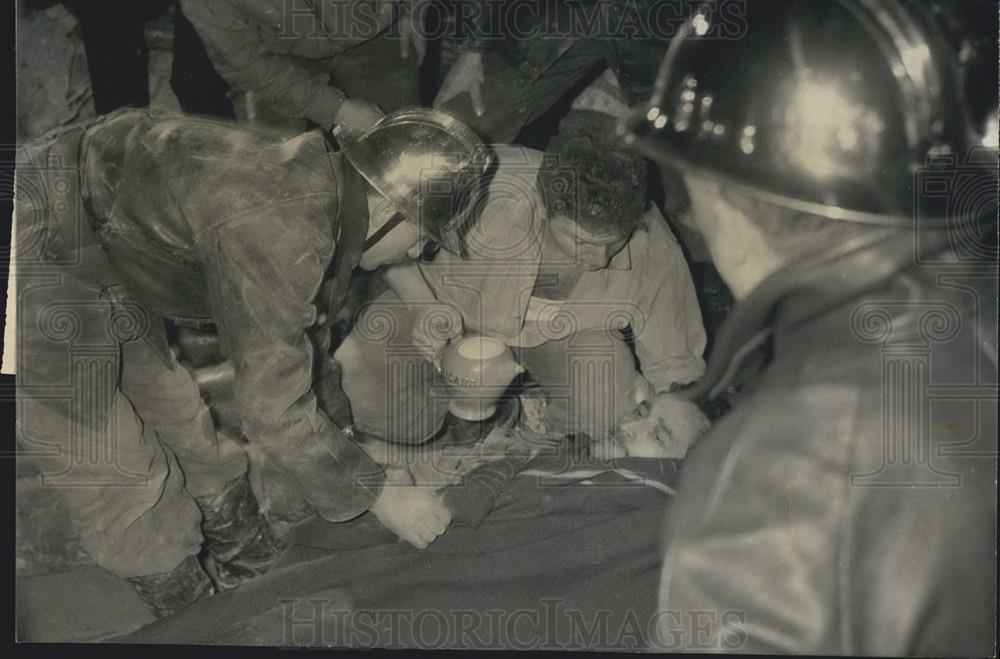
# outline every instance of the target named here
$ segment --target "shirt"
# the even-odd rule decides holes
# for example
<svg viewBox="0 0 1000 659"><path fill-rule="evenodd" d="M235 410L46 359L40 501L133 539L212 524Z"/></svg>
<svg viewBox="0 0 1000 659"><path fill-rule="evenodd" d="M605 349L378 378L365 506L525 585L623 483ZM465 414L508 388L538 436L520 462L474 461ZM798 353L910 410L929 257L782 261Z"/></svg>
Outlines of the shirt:
<svg viewBox="0 0 1000 659"><path fill-rule="evenodd" d="M437 298L456 304L468 329L504 340L507 344L532 347L582 331L597 329L618 330L631 327L642 373L659 393L670 389L673 384L688 384L703 375L706 337L691 275L681 248L655 206L644 215L643 225L603 271L585 272L566 300L556 310L536 300L541 317L525 325L541 260L546 214L535 180L544 155L538 151L514 146L496 147L498 167L486 190L478 221L467 234L468 254L464 259L444 252L420 267Z"/></svg>

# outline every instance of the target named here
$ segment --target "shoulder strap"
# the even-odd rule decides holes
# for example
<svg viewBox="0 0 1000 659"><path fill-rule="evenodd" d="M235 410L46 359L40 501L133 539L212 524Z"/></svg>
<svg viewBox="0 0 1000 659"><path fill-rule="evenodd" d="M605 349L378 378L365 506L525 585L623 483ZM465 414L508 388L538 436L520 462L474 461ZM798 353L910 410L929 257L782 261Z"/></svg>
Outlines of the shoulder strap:
<svg viewBox="0 0 1000 659"><path fill-rule="evenodd" d="M360 260L363 250L364 239L368 229L369 221L367 198L364 182L360 174L337 153L330 153L331 166L340 185L337 214L331 221L331 228L336 239L335 255L328 271L327 278L332 280L326 304L328 322L332 324L338 310L342 304L350 282L352 272Z"/></svg>

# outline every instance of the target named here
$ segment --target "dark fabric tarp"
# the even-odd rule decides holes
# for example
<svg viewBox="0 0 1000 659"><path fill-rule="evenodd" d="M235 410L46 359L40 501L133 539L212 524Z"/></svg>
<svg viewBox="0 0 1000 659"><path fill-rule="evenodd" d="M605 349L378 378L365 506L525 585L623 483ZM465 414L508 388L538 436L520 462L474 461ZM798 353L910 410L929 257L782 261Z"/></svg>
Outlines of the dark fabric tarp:
<svg viewBox="0 0 1000 659"><path fill-rule="evenodd" d="M532 475L514 479L478 527L454 525L424 552L396 540L367 514L349 523L333 524L317 519L307 521L294 532L294 544L270 573L234 590L224 592L119 640L129 643L145 643L501 649L543 649L640 650L646 647L649 630L654 623L659 576L661 536L668 494L609 472L589 479L588 484L542 480ZM670 486L677 470L673 461L629 460L618 465Z"/></svg>

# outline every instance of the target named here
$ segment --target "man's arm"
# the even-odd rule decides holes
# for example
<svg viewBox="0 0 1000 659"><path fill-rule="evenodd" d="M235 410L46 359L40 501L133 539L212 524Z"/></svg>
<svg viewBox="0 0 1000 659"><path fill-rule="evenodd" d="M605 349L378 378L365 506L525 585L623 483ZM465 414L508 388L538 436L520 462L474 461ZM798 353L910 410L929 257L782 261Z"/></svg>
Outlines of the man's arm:
<svg viewBox="0 0 1000 659"><path fill-rule="evenodd" d="M544 211L536 191L537 172L542 158L541 152L519 146L493 146L497 159L496 171L483 194L484 203L478 218L464 235L468 254L460 257L442 250L433 261L421 263L420 270L439 299L453 303L460 311L465 328L506 340L517 338L523 327L523 313L539 266L544 222Z"/></svg>
<svg viewBox="0 0 1000 659"><path fill-rule="evenodd" d="M253 91L263 100L289 115L308 119L327 130L337 122L337 116L345 100L344 93L328 85L328 76L313 74L296 63L294 58L267 52L251 21L227 0L181 0L184 14L193 24L204 43L219 74L236 89Z"/></svg>
<svg viewBox="0 0 1000 659"><path fill-rule="evenodd" d="M438 301L415 261L408 261L403 263L390 266L383 270L383 278L404 304L415 312L416 316L411 334L412 342L429 361L434 361L448 341L461 336L463 326L461 313L455 306L447 302Z"/></svg>
<svg viewBox="0 0 1000 659"><path fill-rule="evenodd" d="M245 435L270 458L296 477L307 499L323 517L331 521L349 520L368 509L380 493L384 479L383 471L318 408L313 389L313 347L305 331L315 322L316 310L312 301L321 282L328 257L318 245L330 244L323 236L311 234L307 225L295 231L277 220L280 209L263 209L256 217L225 225L205 238L202 250L208 292L219 332L236 370L235 399Z"/></svg>
<svg viewBox="0 0 1000 659"><path fill-rule="evenodd" d="M840 453L830 447L843 446L835 423L803 433L804 419L824 417L826 409L805 414L802 399L791 395L776 405L777 396L772 394L768 400L744 400L742 409L727 416L688 454L664 534L667 547L662 570L657 625L650 643L654 649L694 652L719 651L772 654L854 654L831 635L831 604L837 601L836 566L846 564L838 534L844 523L848 485ZM788 409L797 410L797 418L779 428L771 423ZM852 403L849 398L830 403L844 409ZM825 458L815 452L825 445Z"/></svg>
<svg viewBox="0 0 1000 659"><path fill-rule="evenodd" d="M387 285L391 288L404 303L415 306L424 303L430 303L438 300L424 278L418 265L415 261L410 260L389 266L382 270L382 276Z"/></svg>
<svg viewBox="0 0 1000 659"><path fill-rule="evenodd" d="M667 227L650 227L650 253L658 255L656 264L650 263L655 274L644 282L643 294L639 296L639 313L644 315L636 324L636 350L642 373L652 385L656 393L669 392L674 385L683 385L696 381L705 371L703 355L707 342L701 314L691 275L679 244L667 232ZM665 222L657 212L648 216L648 222Z"/></svg>

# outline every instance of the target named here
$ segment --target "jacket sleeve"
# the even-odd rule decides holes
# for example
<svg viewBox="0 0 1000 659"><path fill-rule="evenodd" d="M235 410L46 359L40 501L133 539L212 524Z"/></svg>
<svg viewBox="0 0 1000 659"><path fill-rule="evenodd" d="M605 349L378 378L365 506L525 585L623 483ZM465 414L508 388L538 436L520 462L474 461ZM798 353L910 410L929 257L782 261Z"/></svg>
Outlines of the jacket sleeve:
<svg viewBox="0 0 1000 659"><path fill-rule="evenodd" d="M665 226L650 229L651 258L646 259L655 275L643 277L643 289L638 301L641 317L633 326L641 371L659 393L669 391L672 385L688 384L703 376L705 369L703 355L706 344L706 336L701 314L691 275L679 244L669 234L664 234ZM666 222L658 213L648 221Z"/></svg>
<svg viewBox="0 0 1000 659"><path fill-rule="evenodd" d="M770 654L844 653L829 615L838 573L828 567L842 565L838 532L845 509L846 474L842 470L847 449L835 424L812 428L807 419L822 418L824 404L851 409L852 393L841 401L832 390L819 409L805 410L807 399L789 396L777 403L773 394L743 401L741 408L724 417L688 456L671 509L666 532L667 547L661 580L658 626L652 641L658 648L685 651L719 651ZM773 420L794 409L796 419L777 428ZM825 455L816 455L817 446Z"/></svg>
<svg viewBox="0 0 1000 659"><path fill-rule="evenodd" d="M688 456L669 515L654 646L674 651L847 656L984 656L993 651L995 588L995 458L939 457L938 473L958 476L960 486L925 486L929 466L917 460L897 461L893 473L882 473L885 448L881 413L872 391L844 385L791 385L796 391L761 390L723 418ZM964 414L943 417L975 423L967 405ZM876 486L865 485L862 476L887 479Z"/></svg>
<svg viewBox="0 0 1000 659"><path fill-rule="evenodd" d="M248 219L223 225L204 241L202 261L205 265L208 294L224 346L235 367L235 399L245 435L267 458L281 466L301 484L305 498L329 521L349 520L367 510L380 492L385 475L366 453L336 426L319 407L313 388L314 349L306 330L315 323L317 312L312 302L322 280L327 259L315 245L330 244L307 230L291 231L275 217L281 209L264 209Z"/></svg>
<svg viewBox="0 0 1000 659"><path fill-rule="evenodd" d="M182 0L181 4L185 15L195 27L205 46L218 73L237 90L252 91L274 108L291 116L309 119L326 130L334 126L336 116L345 98L343 93L328 84L329 76L322 74L314 74L298 64L293 57L267 51L251 19L242 13L227 0Z"/></svg>

